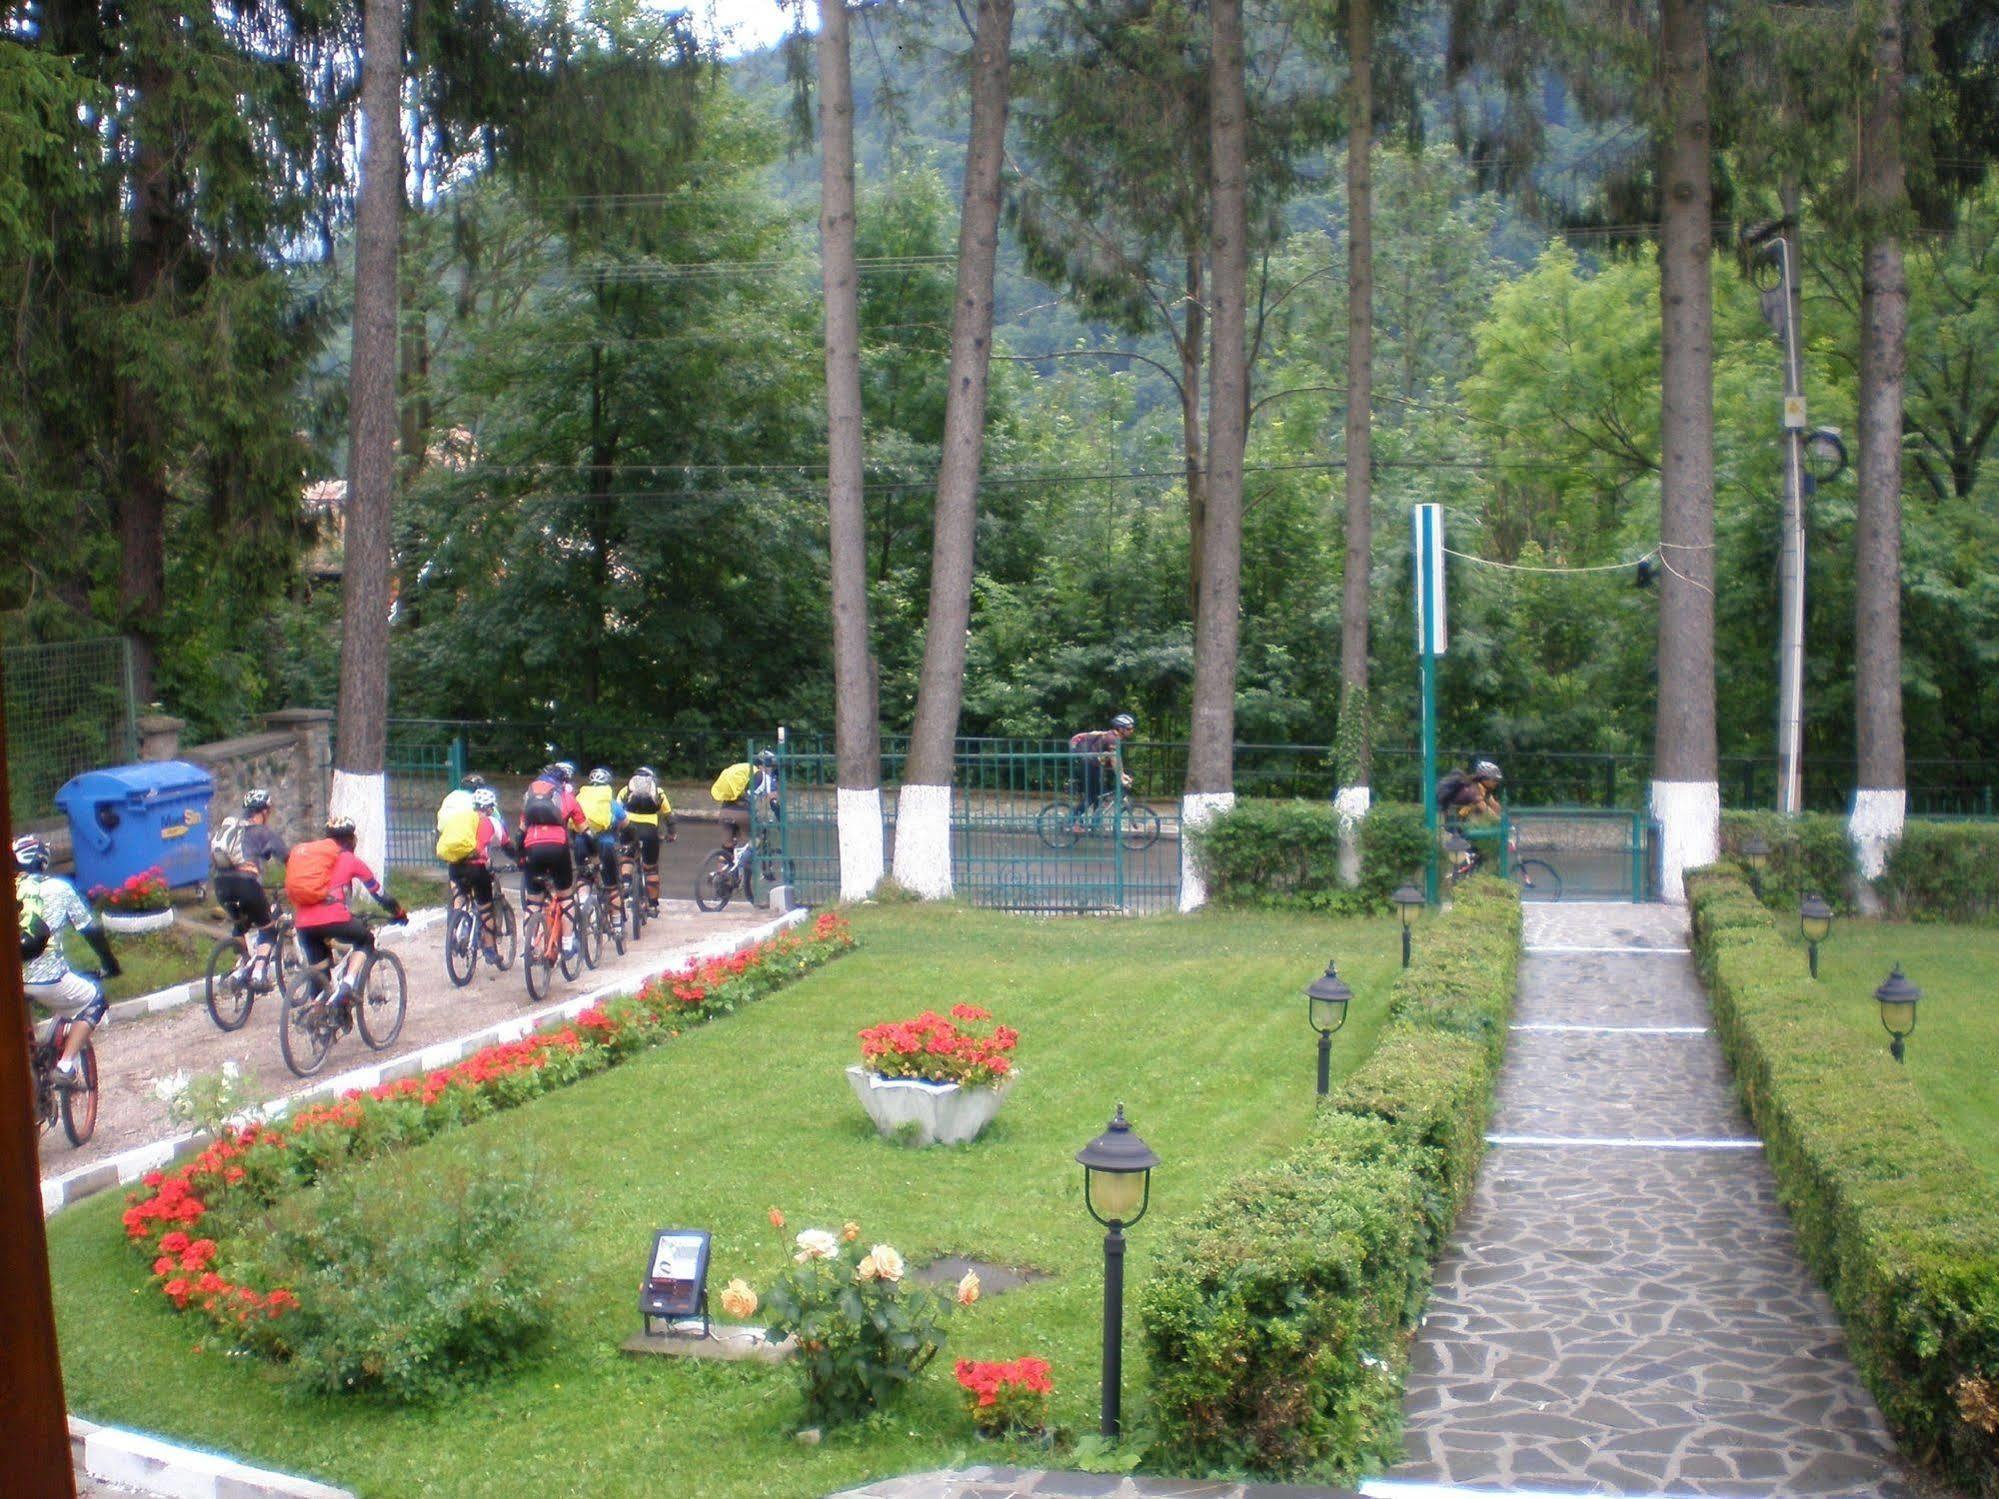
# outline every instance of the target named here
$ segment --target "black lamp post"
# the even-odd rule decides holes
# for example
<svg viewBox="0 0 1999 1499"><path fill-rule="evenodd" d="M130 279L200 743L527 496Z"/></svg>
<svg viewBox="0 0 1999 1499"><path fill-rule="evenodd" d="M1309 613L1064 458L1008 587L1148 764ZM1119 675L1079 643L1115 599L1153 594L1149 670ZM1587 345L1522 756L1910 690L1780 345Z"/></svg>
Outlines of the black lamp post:
<svg viewBox="0 0 1999 1499"><path fill-rule="evenodd" d="M1401 922L1401 948L1402 968L1408 968L1411 960L1412 927L1426 903L1423 893L1411 882L1406 882L1393 892L1389 899L1397 906Z"/></svg>
<svg viewBox="0 0 1999 1499"><path fill-rule="evenodd" d="M1808 945L1810 977L1818 979L1818 946L1829 936L1833 920L1833 910L1816 891L1806 894L1800 906L1800 930Z"/></svg>
<svg viewBox="0 0 1999 1499"><path fill-rule="evenodd" d="M1353 996L1348 986L1338 977L1334 960L1329 960L1325 974L1311 983L1306 990L1309 1023L1318 1034L1317 1094L1323 1098L1329 1093L1331 1036L1344 1025Z"/></svg>
<svg viewBox="0 0 1999 1499"><path fill-rule="evenodd" d="M1917 1005L1923 991L1906 978L1897 963L1887 979L1875 992L1882 1024L1891 1036L1891 1054L1898 1063L1903 1062L1905 1053L1904 1040L1916 1027Z"/></svg>
<svg viewBox="0 0 1999 1499"><path fill-rule="evenodd" d="M1740 845L1740 853L1749 872L1752 887L1760 900L1762 894L1761 885L1762 873L1767 864L1771 851L1770 846L1760 834L1754 832Z"/></svg>
<svg viewBox="0 0 1999 1499"><path fill-rule="evenodd" d="M1149 1175L1160 1159L1130 1128L1120 1102L1106 1131L1074 1156L1085 1169L1085 1200L1092 1217L1106 1228L1104 1326L1100 1435L1114 1442L1120 1431L1121 1363L1124 1240L1123 1229L1140 1221L1149 1205Z"/></svg>

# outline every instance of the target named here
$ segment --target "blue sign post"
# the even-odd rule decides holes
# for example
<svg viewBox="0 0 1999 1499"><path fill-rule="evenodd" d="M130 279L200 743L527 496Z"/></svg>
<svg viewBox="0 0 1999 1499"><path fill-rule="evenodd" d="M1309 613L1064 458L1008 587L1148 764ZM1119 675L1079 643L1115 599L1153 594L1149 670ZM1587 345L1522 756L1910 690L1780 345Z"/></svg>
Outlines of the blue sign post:
<svg viewBox="0 0 1999 1499"><path fill-rule="evenodd" d="M1436 660L1446 647L1444 549L1444 521L1442 505L1424 504L1412 508L1412 551L1421 695L1422 794L1427 842L1424 894L1433 906L1439 901L1439 810L1436 805Z"/></svg>

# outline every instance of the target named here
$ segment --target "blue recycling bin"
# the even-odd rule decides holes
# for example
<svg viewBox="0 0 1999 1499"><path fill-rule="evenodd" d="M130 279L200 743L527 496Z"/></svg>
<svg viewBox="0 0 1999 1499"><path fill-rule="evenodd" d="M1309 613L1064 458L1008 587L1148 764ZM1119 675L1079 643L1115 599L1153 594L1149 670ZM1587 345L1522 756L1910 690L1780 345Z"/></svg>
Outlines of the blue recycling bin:
<svg viewBox="0 0 1999 1499"><path fill-rule="evenodd" d="M93 770L74 777L56 793L55 802L69 819L78 886L86 891L96 886L115 887L129 877L159 866L171 887L200 884L209 878L209 806L214 790L213 776L200 766L181 761L157 761Z"/></svg>

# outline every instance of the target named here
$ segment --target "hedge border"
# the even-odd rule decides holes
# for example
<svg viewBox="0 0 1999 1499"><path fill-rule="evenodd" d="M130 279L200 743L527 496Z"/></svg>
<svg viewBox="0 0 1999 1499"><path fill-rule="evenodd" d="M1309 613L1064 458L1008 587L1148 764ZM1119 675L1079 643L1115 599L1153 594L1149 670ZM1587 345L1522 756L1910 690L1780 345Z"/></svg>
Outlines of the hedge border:
<svg viewBox="0 0 1999 1499"><path fill-rule="evenodd" d="M1494 879L1476 879L1459 886L1453 907L1423 931L1411 964L1390 989L1387 1024L1373 1054L1320 1107L1304 1145L1277 1163L1239 1177L1203 1209L1151 1274L1139 1304L1157 1438L1153 1456L1177 1472L1344 1481L1399 1457L1402 1394L1409 1343L1429 1291L1432 1268L1474 1186L1522 950L1518 891Z"/></svg>
<svg viewBox="0 0 1999 1499"><path fill-rule="evenodd" d="M1857 1366L1907 1457L1989 1499L1999 1495L1999 1199L1930 1113L1904 1071L1884 1064L1884 1052L1827 1015L1823 991L1797 973L1796 957L1738 870L1725 863L1688 874L1696 960L1709 989L1719 1036L1796 1229L1802 1254L1833 1297Z"/></svg>
<svg viewBox="0 0 1999 1499"><path fill-rule="evenodd" d="M1358 865L1358 882L1349 886L1341 877L1340 847L1345 818L1332 803L1295 799L1242 799L1189 835L1211 902L1222 905L1301 910L1335 914L1387 912L1390 892L1423 864L1427 841L1420 807L1413 804L1375 803L1353 832Z"/></svg>

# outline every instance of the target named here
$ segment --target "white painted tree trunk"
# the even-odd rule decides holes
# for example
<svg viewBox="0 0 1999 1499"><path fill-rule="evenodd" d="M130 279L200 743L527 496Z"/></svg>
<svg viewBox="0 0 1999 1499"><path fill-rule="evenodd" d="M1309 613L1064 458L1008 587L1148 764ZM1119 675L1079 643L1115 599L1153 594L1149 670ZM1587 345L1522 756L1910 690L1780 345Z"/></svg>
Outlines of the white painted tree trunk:
<svg viewBox="0 0 1999 1499"><path fill-rule="evenodd" d="M904 783L898 795L894 863L894 878L906 889L924 899L949 899L953 893L950 835L951 785Z"/></svg>
<svg viewBox="0 0 1999 1499"><path fill-rule="evenodd" d="M331 779L328 816L347 816L353 820L357 833L356 853L381 879L386 880L387 864L386 831L386 776L382 774L361 774L335 769ZM319 836L314 831L307 836Z"/></svg>
<svg viewBox="0 0 1999 1499"><path fill-rule="evenodd" d="M1333 801L1339 821L1338 875L1343 886L1352 888L1358 885L1361 871L1359 830L1371 807L1371 787L1367 785L1340 788Z"/></svg>
<svg viewBox="0 0 1999 1499"><path fill-rule="evenodd" d="M1181 806L1180 838L1181 882L1179 910L1190 913L1207 903L1207 890L1204 878L1193 852L1193 833L1234 806L1235 796L1232 791L1221 792L1190 792L1183 795Z"/></svg>
<svg viewBox="0 0 1999 1499"><path fill-rule="evenodd" d="M1863 879L1873 881L1883 875L1888 849L1902 837L1906 811L1906 789L1856 789L1848 826L1848 836L1855 849L1858 868Z"/></svg>
<svg viewBox="0 0 1999 1499"><path fill-rule="evenodd" d="M837 792L837 819L840 854L840 894L843 901L864 900L872 896L884 873L884 842L880 792L875 786L863 789L840 787Z"/></svg>
<svg viewBox="0 0 1999 1499"><path fill-rule="evenodd" d="M1717 781L1675 782L1654 780L1651 784L1651 814L1661 828L1661 898L1674 904L1685 902L1685 871L1715 862L1719 855L1720 807Z"/></svg>

